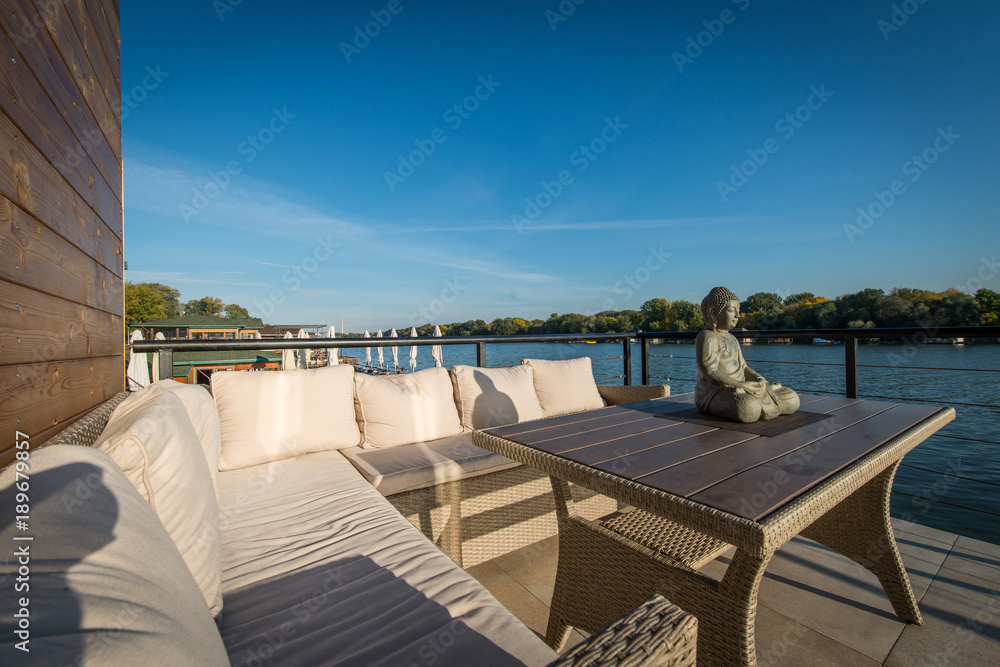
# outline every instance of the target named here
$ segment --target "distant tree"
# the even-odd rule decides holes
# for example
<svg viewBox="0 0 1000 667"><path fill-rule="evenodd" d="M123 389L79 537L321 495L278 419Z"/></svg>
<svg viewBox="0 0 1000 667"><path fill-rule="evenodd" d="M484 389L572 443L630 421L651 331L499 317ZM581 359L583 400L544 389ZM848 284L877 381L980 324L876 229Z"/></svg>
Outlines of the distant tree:
<svg viewBox="0 0 1000 667"><path fill-rule="evenodd" d="M696 331L704 328L704 319L700 307L689 301L683 300L676 300L667 308L668 330L673 331Z"/></svg>
<svg viewBox="0 0 1000 667"><path fill-rule="evenodd" d="M771 293L759 292L747 297L741 304L741 311L746 313L765 312L782 304L782 300L779 294Z"/></svg>
<svg viewBox="0 0 1000 667"><path fill-rule="evenodd" d="M221 299L213 297L207 296L199 300L190 300L184 304L183 313L186 316L218 315L222 312L224 305Z"/></svg>
<svg viewBox="0 0 1000 667"><path fill-rule="evenodd" d="M975 301L981 317L982 324L987 325L997 325L1000 321L1000 294L992 290L984 288L980 288L975 294Z"/></svg>
<svg viewBox="0 0 1000 667"><path fill-rule="evenodd" d="M165 318L163 295L147 283L134 284L130 282L126 282L124 292L125 320L128 325Z"/></svg>
<svg viewBox="0 0 1000 667"><path fill-rule="evenodd" d="M159 283L142 283L147 285L162 295L163 299L164 318L173 318L181 315L181 306L179 300L181 294L179 290Z"/></svg>
<svg viewBox="0 0 1000 667"><path fill-rule="evenodd" d="M241 307L237 304L227 304L224 309L225 317L228 318L249 318L249 314L246 308Z"/></svg>
<svg viewBox="0 0 1000 667"><path fill-rule="evenodd" d="M806 302L815 298L814 294L810 292L799 293L790 295L783 300L783 305L787 306Z"/></svg>
<svg viewBox="0 0 1000 667"><path fill-rule="evenodd" d="M643 316L643 322L642 326L648 331L652 331L665 330L668 324L668 310L670 305L669 301L663 298L652 298L641 305L640 310Z"/></svg>

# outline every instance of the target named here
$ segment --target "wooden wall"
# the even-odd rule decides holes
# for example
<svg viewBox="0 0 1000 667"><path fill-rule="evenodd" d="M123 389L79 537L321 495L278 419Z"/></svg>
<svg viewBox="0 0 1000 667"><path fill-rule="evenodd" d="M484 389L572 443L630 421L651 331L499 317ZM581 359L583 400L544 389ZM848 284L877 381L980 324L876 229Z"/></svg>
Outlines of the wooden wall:
<svg viewBox="0 0 1000 667"><path fill-rule="evenodd" d="M33 448L124 387L122 155L119 9L117 0L0 0L0 299L0 466L12 460L16 430L29 435Z"/></svg>

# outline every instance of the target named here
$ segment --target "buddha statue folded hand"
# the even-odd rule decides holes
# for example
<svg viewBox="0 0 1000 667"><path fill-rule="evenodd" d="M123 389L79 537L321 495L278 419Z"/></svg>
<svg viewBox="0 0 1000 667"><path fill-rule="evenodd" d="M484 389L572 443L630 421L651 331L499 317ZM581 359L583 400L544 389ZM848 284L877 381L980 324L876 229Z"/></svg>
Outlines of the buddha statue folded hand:
<svg viewBox="0 0 1000 667"><path fill-rule="evenodd" d="M695 391L695 403L701 412L728 420L746 423L772 419L780 414L791 414L799 408L799 397L795 391L778 383L770 383L746 364L738 342L730 332L740 317L740 299L726 287L714 287L701 303L706 328L696 337L696 352L698 375Z"/></svg>

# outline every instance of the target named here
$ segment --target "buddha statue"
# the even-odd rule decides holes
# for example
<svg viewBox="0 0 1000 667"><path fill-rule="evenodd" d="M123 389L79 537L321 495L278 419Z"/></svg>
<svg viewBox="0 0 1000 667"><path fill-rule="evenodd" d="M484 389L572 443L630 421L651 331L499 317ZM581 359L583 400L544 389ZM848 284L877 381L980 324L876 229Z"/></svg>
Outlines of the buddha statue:
<svg viewBox="0 0 1000 667"><path fill-rule="evenodd" d="M740 317L740 301L738 296L724 287L714 287L701 303L706 328L696 337L696 354L698 374L694 395L696 405L701 412L728 420L749 423L759 419L770 420L781 414L791 414L798 409L800 402L796 392L777 383L770 383L746 364L738 342L730 332Z"/></svg>

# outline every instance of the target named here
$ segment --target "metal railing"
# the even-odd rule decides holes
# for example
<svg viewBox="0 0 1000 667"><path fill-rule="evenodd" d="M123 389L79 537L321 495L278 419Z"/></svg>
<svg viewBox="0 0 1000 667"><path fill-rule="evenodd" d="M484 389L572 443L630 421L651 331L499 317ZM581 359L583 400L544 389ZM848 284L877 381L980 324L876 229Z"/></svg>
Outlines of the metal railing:
<svg viewBox="0 0 1000 667"><path fill-rule="evenodd" d="M487 366L486 346L520 343L567 343L596 341L622 344L621 357L604 357L598 361L622 359L622 383L633 385L633 343L639 343L641 384L648 384L655 379L694 380L685 378L664 378L650 375L650 359L658 356L650 350L655 341L693 341L699 332L633 332L629 333L550 334L499 336L465 336L402 338L225 339L203 340L172 339L135 341L131 348L136 352L159 352L160 377L172 377L174 352L201 351L335 349L474 345L476 349L476 366ZM915 346L935 339L982 338L1000 342L1000 326L975 327L838 329L808 330L732 330L736 337L758 343L773 339L820 339L842 342L844 346L844 396L851 398L871 398L915 402L935 402L912 397L864 395L859 392L859 368L876 369L912 369L932 371L957 371L990 374L1000 373L1000 369L959 369L913 366L858 364L858 345L883 339ZM996 513L946 501L939 497L929 497L893 490L896 495L993 517ZM904 467L953 479L1000 488L996 482L932 470L904 462ZM1000 405L958 402L941 396L937 403L1000 411ZM996 447L999 441L948 434L941 437ZM752 363L797 364L838 367L842 364L780 360L759 360ZM805 390L805 393L833 393L819 390ZM694 356L678 358L693 360Z"/></svg>
<svg viewBox="0 0 1000 667"><path fill-rule="evenodd" d="M132 345L132 350L139 353L148 352L159 353L159 365L160 377L173 377L173 352L210 351L270 351L274 350L378 348L390 347L472 345L476 346L476 366L486 367L486 344L538 343L564 343L589 341L618 342L622 345L623 381L625 385L633 385L631 340L637 335L633 333L610 333L606 334L559 334L496 336L472 336L373 338L249 339L220 339L204 340L172 339L135 341Z"/></svg>

